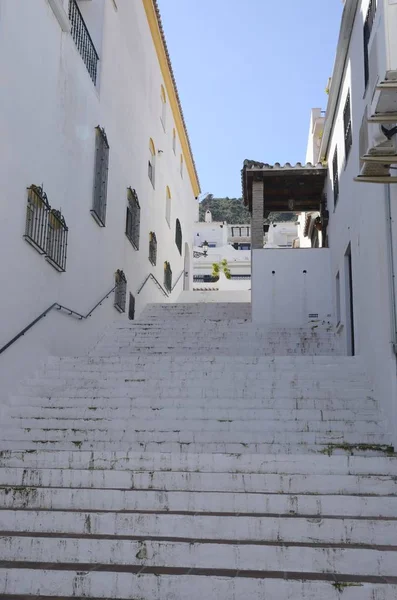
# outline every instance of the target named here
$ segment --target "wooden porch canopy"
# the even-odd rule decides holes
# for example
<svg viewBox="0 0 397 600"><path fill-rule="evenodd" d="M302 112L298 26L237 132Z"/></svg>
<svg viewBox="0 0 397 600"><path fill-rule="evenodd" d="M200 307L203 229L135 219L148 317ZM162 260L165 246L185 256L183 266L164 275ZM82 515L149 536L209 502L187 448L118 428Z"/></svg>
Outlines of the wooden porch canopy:
<svg viewBox="0 0 397 600"><path fill-rule="evenodd" d="M269 212L286 212L291 211L295 212L319 210L323 197L327 168L321 164L313 165L309 163L305 165L298 163L294 166L288 163L282 166L278 163L271 165L245 159L242 171L242 183L244 204L248 207L251 213L253 209L253 182L262 182L263 206L264 217L268 216Z"/></svg>

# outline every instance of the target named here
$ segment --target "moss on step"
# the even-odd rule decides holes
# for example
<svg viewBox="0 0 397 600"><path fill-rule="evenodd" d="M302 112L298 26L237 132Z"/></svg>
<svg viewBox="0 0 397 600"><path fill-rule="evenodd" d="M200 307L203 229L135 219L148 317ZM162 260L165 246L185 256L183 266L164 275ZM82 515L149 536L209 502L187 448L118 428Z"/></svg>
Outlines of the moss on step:
<svg viewBox="0 0 397 600"><path fill-rule="evenodd" d="M341 593L347 588L352 587L361 587L364 585L361 583L357 583L349 582L351 583L345 582L347 583L337 582L336 582L331 585L335 588L335 589Z"/></svg>
<svg viewBox="0 0 397 600"><path fill-rule="evenodd" d="M72 444L79 449L81 449L82 443L82 441L72 441Z"/></svg>
<svg viewBox="0 0 397 600"><path fill-rule="evenodd" d="M335 450L342 450L348 452L353 456L354 450L363 451L371 451L384 453L388 456L395 456L395 451L394 447L390 445L374 444L357 444L342 443L338 444L330 444L319 452L328 456L332 456Z"/></svg>

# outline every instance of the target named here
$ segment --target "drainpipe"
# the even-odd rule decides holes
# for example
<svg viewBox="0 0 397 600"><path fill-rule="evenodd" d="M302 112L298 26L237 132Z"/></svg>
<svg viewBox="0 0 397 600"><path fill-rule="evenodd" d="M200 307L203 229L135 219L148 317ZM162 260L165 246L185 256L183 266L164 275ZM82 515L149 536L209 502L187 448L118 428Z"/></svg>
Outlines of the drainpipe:
<svg viewBox="0 0 397 600"><path fill-rule="evenodd" d="M393 237L393 225L391 209L391 202L390 183L385 186L385 201L386 207L387 231L386 236L387 248L389 256L389 277L390 283L389 288L390 292L391 308L392 340L391 340L394 353L397 354L397 327L396 304L396 286L395 265L393 251L394 246Z"/></svg>

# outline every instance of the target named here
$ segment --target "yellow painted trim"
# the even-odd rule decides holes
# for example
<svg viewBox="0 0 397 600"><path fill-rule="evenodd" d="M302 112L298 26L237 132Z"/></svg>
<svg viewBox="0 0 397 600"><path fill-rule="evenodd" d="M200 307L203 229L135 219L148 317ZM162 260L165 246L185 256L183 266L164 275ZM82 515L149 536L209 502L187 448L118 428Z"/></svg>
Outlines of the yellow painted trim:
<svg viewBox="0 0 397 600"><path fill-rule="evenodd" d="M166 102L166 96L165 92L164 87L165 86L161 85L161 98L163 103L165 104Z"/></svg>
<svg viewBox="0 0 397 600"><path fill-rule="evenodd" d="M187 169L195 197L200 194L200 188L197 176L195 171L193 157L190 151L187 137L187 133L184 125L178 103L176 92L173 84L166 53L161 34L153 0L142 0L158 59L164 83L168 96L176 127L187 167Z"/></svg>
<svg viewBox="0 0 397 600"><path fill-rule="evenodd" d="M166 195L167 199L171 199L172 195L171 197L171 194L169 186L166 186Z"/></svg>

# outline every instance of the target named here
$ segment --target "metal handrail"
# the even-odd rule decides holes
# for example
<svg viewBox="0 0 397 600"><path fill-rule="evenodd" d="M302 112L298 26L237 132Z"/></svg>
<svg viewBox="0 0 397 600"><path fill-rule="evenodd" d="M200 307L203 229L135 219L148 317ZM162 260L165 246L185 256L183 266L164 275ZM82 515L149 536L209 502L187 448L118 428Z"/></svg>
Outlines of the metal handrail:
<svg viewBox="0 0 397 600"><path fill-rule="evenodd" d="M183 269L176 280L173 286L172 287L171 292L173 291L179 281L181 277L184 273L185 272L184 269Z"/></svg>
<svg viewBox="0 0 397 600"><path fill-rule="evenodd" d="M58 303L54 303L50 306L42 313L1 348L0 349L0 355L28 331L37 323L42 319L50 312L55 308L59 311L63 310L71 316L75 316L81 320L86 319L94 312L97 307L101 305L103 301L107 299L111 293L115 290L116 286L114 286L100 301L96 303L94 307L85 315L83 315L78 312L68 308Z"/></svg>
<svg viewBox="0 0 397 600"><path fill-rule="evenodd" d="M137 295L140 294L140 293L146 284L149 279L152 279L166 297L170 296L169 295L168 293L158 281L156 277L151 273L149 273L149 274L145 279L141 286L140 287L137 292Z"/></svg>

